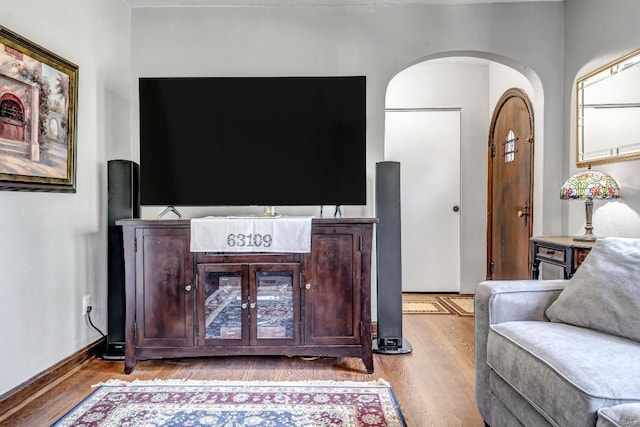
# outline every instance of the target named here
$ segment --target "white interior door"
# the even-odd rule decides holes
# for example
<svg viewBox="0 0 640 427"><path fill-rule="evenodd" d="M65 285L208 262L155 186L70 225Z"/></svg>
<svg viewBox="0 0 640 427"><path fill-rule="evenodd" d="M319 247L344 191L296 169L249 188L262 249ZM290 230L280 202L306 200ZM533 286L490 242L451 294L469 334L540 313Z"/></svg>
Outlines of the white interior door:
<svg viewBox="0 0 640 427"><path fill-rule="evenodd" d="M460 292L460 213L453 210L460 202L460 162L461 110L416 109L386 110L385 127L385 160L400 162L401 176L402 292Z"/></svg>

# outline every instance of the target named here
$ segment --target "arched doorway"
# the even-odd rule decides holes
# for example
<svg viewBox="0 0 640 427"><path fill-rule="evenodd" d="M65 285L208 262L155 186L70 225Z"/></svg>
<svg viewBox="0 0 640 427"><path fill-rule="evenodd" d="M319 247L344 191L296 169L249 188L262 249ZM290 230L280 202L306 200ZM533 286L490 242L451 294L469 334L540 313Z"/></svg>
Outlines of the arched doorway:
<svg viewBox="0 0 640 427"><path fill-rule="evenodd" d="M0 138L24 142L26 133L25 132L26 121L25 120L25 109L21 100L16 96L10 93L4 93L0 99Z"/></svg>
<svg viewBox="0 0 640 427"><path fill-rule="evenodd" d="M411 200L417 197L427 197L429 209L440 209L444 213L458 216L459 235L450 234L445 239L427 231L439 228L439 224L427 223L417 218L416 224L427 232L421 247L407 248L403 240L403 289L411 276L424 278L417 289L413 288L415 282L405 287L413 292L450 292L473 293L478 283L486 278L487 230L487 138L493 106L505 90L512 86L522 87L534 100L536 92L528 77L501 62L510 64L509 60L474 51L471 56L454 56L455 53L441 54L451 56L436 58L427 58L399 72L389 83L385 104L387 111L395 109L460 110L459 168L457 185L459 193L459 204L429 196L428 189L443 182L442 175L427 179L420 185L411 184L425 194L415 191L402 194L401 200ZM406 263L404 254L410 251L414 254L422 254L422 258L410 265ZM393 91L404 92L403 102L393 95ZM411 233L413 228L405 227L403 218L402 234ZM441 268L443 277L439 280L433 272ZM444 244L452 243L454 249L442 250ZM390 151L387 146L391 141L385 136L385 152ZM414 269L415 274L405 273L405 269ZM433 156L438 159L439 154L434 151ZM456 214L453 206L460 206ZM385 122L385 134L389 131ZM453 180L443 179L448 183Z"/></svg>

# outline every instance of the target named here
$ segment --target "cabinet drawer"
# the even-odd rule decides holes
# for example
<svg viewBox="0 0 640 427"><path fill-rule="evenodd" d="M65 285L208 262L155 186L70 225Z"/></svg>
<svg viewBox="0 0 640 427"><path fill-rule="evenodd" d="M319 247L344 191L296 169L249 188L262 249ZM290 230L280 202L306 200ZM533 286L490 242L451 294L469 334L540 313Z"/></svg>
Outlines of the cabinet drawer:
<svg viewBox="0 0 640 427"><path fill-rule="evenodd" d="M565 262L565 251L563 250L542 246L537 247L536 257L539 256L546 258L549 258L560 261Z"/></svg>

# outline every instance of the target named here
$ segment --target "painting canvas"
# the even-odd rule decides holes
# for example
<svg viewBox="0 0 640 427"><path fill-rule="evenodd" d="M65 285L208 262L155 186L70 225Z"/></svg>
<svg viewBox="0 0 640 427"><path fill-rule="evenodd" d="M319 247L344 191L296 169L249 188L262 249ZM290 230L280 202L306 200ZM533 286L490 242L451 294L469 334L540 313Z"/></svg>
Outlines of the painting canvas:
<svg viewBox="0 0 640 427"><path fill-rule="evenodd" d="M75 192L75 139L78 66L0 26L0 189L7 190Z"/></svg>

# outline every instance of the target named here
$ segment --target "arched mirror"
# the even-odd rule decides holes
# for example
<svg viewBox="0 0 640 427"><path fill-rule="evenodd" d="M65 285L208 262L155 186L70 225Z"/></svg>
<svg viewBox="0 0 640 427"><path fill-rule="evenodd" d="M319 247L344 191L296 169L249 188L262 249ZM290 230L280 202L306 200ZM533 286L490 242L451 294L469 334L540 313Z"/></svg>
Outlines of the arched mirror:
<svg viewBox="0 0 640 427"><path fill-rule="evenodd" d="M640 50L636 50L578 79L576 83L577 117L577 166L582 167L591 164L598 164L640 158Z"/></svg>

